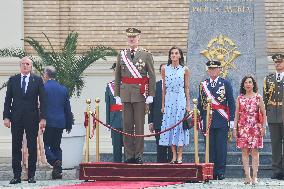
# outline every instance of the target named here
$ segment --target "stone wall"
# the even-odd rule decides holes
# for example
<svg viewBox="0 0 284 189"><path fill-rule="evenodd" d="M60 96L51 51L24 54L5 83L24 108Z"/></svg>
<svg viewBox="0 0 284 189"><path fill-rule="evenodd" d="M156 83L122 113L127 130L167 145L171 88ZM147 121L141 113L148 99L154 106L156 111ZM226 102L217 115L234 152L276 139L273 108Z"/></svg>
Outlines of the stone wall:
<svg viewBox="0 0 284 189"><path fill-rule="evenodd" d="M171 45L176 45L181 47L186 53L187 41L189 0L178 0L174 1L168 0L123 0L104 0L100 1L84 0L72 0L66 1L60 0L24 0L24 30L25 36L30 36L38 38L42 41L45 41L41 32L45 32L48 36L52 37L52 42L56 44L58 48L64 42L63 39L69 31L78 31L80 35L79 45L79 49L86 49L91 46L100 44L110 46L119 49L126 45L124 38L124 28L131 26L139 27L143 32L142 46L150 50L155 54L165 54ZM277 52L284 52L284 36L283 32L284 26L284 0L266 0L265 2L268 55Z"/></svg>
<svg viewBox="0 0 284 189"><path fill-rule="evenodd" d="M25 36L30 36L35 37L41 41L47 41L43 38L42 31L52 38L51 42L58 48L62 45L65 37L69 31L77 31L79 34L79 50L87 49L92 46L97 45L103 45L110 46L116 49L126 48L125 31L126 28L135 26L142 30L142 35L141 46L158 55L167 53L171 46L175 45L181 47L186 53L188 21L188 0L179 0L175 1L169 0L141 0L137 1L129 0L106 0L102 1L82 0L71 0L67 1L57 0L25 0L24 3Z"/></svg>

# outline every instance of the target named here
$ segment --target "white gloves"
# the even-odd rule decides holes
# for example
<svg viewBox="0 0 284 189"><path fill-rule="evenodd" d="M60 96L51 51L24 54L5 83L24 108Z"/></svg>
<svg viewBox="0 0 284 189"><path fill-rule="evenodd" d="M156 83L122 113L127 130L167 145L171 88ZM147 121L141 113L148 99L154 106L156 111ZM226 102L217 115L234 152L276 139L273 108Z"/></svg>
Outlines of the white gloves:
<svg viewBox="0 0 284 189"><path fill-rule="evenodd" d="M145 103L148 104L152 103L153 101L153 96L148 96L146 99Z"/></svg>
<svg viewBox="0 0 284 189"><path fill-rule="evenodd" d="M230 129L233 129L234 127L234 121L230 121Z"/></svg>
<svg viewBox="0 0 284 189"><path fill-rule="evenodd" d="M116 101L116 105L117 104L121 105L122 104L121 100L122 99L118 96L115 97Z"/></svg>
<svg viewBox="0 0 284 189"><path fill-rule="evenodd" d="M146 98L146 102L144 103L149 104L153 102L153 96L149 96ZM122 104L121 100L122 99L118 96L115 97L116 101L116 104Z"/></svg>

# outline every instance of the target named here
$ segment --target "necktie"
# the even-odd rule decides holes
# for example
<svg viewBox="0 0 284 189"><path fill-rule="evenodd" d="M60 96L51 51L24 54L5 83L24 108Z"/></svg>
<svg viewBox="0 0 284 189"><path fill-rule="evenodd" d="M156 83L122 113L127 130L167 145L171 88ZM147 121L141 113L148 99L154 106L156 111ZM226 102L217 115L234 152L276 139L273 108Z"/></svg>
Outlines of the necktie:
<svg viewBox="0 0 284 189"><path fill-rule="evenodd" d="M130 53L131 57L132 61L134 57L134 54L135 50L133 49L131 49L131 55Z"/></svg>
<svg viewBox="0 0 284 189"><path fill-rule="evenodd" d="M280 73L278 73L277 76L277 78L276 78L279 83L281 79L280 77Z"/></svg>
<svg viewBox="0 0 284 189"><path fill-rule="evenodd" d="M22 85L22 90L23 94L25 94L26 82L25 80L27 76L23 76Z"/></svg>
<svg viewBox="0 0 284 189"><path fill-rule="evenodd" d="M213 89L216 85L216 82L214 81L212 83L211 81L211 86Z"/></svg>

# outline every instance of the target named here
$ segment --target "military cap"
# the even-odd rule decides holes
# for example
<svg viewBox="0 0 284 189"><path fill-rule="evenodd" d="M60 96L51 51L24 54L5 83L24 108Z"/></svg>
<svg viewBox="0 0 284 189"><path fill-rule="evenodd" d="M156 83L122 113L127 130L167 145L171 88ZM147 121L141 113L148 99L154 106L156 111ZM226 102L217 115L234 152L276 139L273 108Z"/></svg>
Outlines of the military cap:
<svg viewBox="0 0 284 189"><path fill-rule="evenodd" d="M113 64L110 69L113 69L113 71L116 67L116 63L113 63Z"/></svg>
<svg viewBox="0 0 284 189"><path fill-rule="evenodd" d="M206 64L207 68L221 68L221 62L217 61L213 61L209 60Z"/></svg>
<svg viewBox="0 0 284 189"><path fill-rule="evenodd" d="M279 54L276 54L272 55L272 59L274 62L279 61L284 59L284 55L277 53Z"/></svg>
<svg viewBox="0 0 284 189"><path fill-rule="evenodd" d="M126 31L126 35L129 36L136 36L140 34L141 34L141 30L140 30L136 28L130 27L132 28L127 28Z"/></svg>

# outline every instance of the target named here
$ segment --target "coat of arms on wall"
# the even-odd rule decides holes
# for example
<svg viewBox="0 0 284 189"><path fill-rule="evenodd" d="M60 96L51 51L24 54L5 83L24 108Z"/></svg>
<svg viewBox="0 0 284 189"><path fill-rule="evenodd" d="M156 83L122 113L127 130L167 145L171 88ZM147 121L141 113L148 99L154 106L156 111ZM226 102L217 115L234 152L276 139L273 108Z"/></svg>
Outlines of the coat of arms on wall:
<svg viewBox="0 0 284 189"><path fill-rule="evenodd" d="M216 60L221 62L222 70L220 74L221 77L226 78L228 74L228 70L232 68L236 69L234 62L238 56L242 55L241 54L237 49L237 48L234 42L229 38L228 37L221 34L221 35L210 40L207 46L207 49L201 52L199 52L209 60Z"/></svg>

